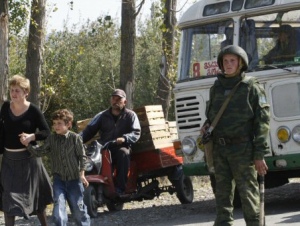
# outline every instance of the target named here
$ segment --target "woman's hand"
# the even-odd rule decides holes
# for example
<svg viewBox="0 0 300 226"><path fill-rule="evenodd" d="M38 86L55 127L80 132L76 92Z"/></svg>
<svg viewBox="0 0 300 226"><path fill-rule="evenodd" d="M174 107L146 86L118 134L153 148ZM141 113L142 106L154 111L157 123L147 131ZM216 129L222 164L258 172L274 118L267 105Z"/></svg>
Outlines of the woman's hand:
<svg viewBox="0 0 300 226"><path fill-rule="evenodd" d="M22 134L19 134L20 141L23 145L27 147L30 142L35 140L35 134L31 133L33 134L28 134L23 132Z"/></svg>

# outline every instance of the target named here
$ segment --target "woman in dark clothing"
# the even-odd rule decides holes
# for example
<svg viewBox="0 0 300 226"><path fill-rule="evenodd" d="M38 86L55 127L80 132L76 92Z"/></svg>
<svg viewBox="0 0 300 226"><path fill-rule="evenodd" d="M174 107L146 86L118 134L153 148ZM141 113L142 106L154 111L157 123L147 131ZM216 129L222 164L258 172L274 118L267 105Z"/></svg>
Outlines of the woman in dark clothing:
<svg viewBox="0 0 300 226"><path fill-rule="evenodd" d="M26 99L30 90L30 84L29 80L19 75L14 75L9 82L10 96L11 102L5 101L1 108L1 114L4 120L4 144L5 150L3 156L1 172L1 180L3 188L2 201L3 210L5 217L5 226L13 226L15 222L15 216L26 217L35 213L38 217L42 226L47 226L45 210L47 205L52 203L52 188L49 177L43 165L41 158L33 157L23 144L34 143L39 140L44 140L50 133L49 127L41 111Z"/></svg>

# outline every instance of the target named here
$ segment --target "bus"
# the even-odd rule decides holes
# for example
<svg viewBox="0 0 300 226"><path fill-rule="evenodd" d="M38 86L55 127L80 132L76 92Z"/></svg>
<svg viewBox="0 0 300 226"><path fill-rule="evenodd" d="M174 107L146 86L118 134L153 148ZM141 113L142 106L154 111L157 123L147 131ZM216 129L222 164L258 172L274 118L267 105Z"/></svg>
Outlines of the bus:
<svg viewBox="0 0 300 226"><path fill-rule="evenodd" d="M300 177L300 1L290 0L199 0L190 7L182 16L178 23L181 35L178 65L178 78L174 88L175 110L178 134L178 139L174 144L177 154L183 157L183 170L186 175L193 176L212 175L208 170L205 161L203 146L197 146L197 139L200 133L200 129L206 120L205 111L207 102L209 98L209 90L216 79L216 75L220 71L217 64L217 57L222 47L230 44L238 45L246 51L249 59L249 66L246 74L257 78L266 91L267 100L270 105L270 135L268 140L271 151L265 158L269 169L265 179L266 188L276 187L288 183L290 178ZM292 47L288 53L280 50L279 41L283 31L287 34L286 38ZM277 47L278 53L273 52Z"/></svg>

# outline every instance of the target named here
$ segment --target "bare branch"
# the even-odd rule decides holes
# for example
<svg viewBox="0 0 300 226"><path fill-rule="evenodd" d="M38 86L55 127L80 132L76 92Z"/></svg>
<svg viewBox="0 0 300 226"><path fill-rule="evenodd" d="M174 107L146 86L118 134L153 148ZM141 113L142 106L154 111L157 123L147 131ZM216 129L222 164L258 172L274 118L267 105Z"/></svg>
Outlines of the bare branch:
<svg viewBox="0 0 300 226"><path fill-rule="evenodd" d="M142 0L138 6L137 5L137 10L135 14L134 15L135 18L139 13L141 11L143 4L144 6L145 0Z"/></svg>

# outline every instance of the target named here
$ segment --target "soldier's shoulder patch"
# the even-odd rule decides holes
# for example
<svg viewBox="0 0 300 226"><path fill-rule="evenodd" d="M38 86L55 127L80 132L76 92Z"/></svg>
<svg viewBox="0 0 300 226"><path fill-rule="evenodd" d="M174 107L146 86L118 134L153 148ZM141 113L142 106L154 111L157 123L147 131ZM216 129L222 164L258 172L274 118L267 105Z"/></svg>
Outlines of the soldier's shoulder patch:
<svg viewBox="0 0 300 226"><path fill-rule="evenodd" d="M259 91L265 94L265 90L263 85L259 83L257 83L257 84Z"/></svg>
<svg viewBox="0 0 300 226"><path fill-rule="evenodd" d="M259 96L259 104L262 106L266 104L267 104L266 96L261 94Z"/></svg>

